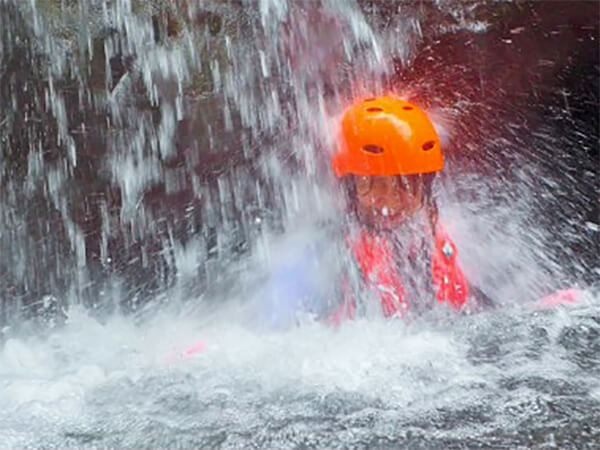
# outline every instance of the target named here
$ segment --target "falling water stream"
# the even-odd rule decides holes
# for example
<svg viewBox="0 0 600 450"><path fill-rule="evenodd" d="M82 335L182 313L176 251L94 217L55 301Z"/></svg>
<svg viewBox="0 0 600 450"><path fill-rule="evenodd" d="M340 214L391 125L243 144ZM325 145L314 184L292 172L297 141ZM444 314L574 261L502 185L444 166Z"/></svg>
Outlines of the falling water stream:
<svg viewBox="0 0 600 450"><path fill-rule="evenodd" d="M598 138L600 12L593 2L255 0L0 0L0 447L190 447L595 447L600 441L600 306ZM305 242L322 242L324 229L345 219L330 166L340 112L354 97L389 92L416 102L429 112L441 136L446 164L434 187L442 218L455 239L467 276L495 300L497 308L472 316L449 315L440 310L409 323L367 314L334 329L307 317L287 329L270 329L260 317L265 281L270 269L284 263L289 250ZM578 303L541 311L532 307L539 298L566 287L579 289ZM348 261L334 256L322 263L322 284L334 284L332 273ZM202 351L188 354L181 350L201 341Z"/></svg>

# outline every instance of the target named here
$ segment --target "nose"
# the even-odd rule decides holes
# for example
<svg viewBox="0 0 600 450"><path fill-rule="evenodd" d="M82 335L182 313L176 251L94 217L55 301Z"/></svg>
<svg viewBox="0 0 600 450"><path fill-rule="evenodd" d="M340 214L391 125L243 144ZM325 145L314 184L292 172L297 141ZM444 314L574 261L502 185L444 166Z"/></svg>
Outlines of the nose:
<svg viewBox="0 0 600 450"><path fill-rule="evenodd" d="M375 208L380 209L389 205L390 202L388 198L384 197L376 197L373 202L373 204Z"/></svg>

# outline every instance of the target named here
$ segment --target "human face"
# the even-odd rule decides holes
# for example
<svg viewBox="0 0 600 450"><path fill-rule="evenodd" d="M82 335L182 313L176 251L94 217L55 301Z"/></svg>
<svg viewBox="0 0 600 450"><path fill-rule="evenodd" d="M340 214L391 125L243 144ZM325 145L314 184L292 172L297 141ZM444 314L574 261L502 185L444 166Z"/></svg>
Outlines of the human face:
<svg viewBox="0 0 600 450"><path fill-rule="evenodd" d="M419 176L353 176L357 195L357 208L359 216L369 224L381 226L391 226L400 224L409 218L423 206L424 200L423 184Z"/></svg>

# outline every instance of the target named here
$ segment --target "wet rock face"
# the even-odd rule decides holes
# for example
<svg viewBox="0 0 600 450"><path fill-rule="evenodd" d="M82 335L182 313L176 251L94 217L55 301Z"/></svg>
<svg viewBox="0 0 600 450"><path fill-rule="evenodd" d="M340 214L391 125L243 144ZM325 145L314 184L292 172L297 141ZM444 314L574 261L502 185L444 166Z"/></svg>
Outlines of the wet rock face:
<svg viewBox="0 0 600 450"><path fill-rule="evenodd" d="M197 156L191 153L209 146L207 129L212 127L211 138L223 141L222 125L214 121L221 107L218 98L203 106L212 89L208 50L215 58L220 43L208 42L211 36L225 35L220 13L208 11L186 11L171 2L143 2L124 18L113 11L112 19L103 20L102 2L89 1L76 2L44 1L33 12L17 2L4 2L0 7L0 67L2 115L0 141L0 221L4 232L0 234L2 310L8 315L28 305L35 316L38 302L45 295L64 297L73 287L76 298L89 304L102 306L106 280L116 277L125 280L125 302L169 286L171 273L164 255L165 232L183 240L201 231L198 197L189 186L193 177L197 186L235 164L230 154L222 153L203 160L215 163L199 165ZM160 140L159 134L175 132L156 129L171 118L163 113L184 93L177 91L177 76L157 77L158 105L149 100L141 77L145 75L134 40L125 33L125 25L132 25L128 32L152 35L157 59L168 53L186 27L194 27L200 55L195 75L187 84L196 118L191 126L194 134L185 132L186 120L177 125L183 130L174 141L149 149L152 140ZM154 160L154 186L140 184L145 191L135 192L136 198L125 198L118 172L111 176L111 157L135 151L131 138L140 129L138 151L148 156L127 159L142 172L148 173L145 162ZM137 218L121 218L126 201L138 204ZM166 152L169 145L184 149L180 152Z"/></svg>
<svg viewBox="0 0 600 450"><path fill-rule="evenodd" d="M584 1L579 9L561 3L515 4L444 2L421 3L360 1L358 10L328 2L278 2L265 10L237 1L205 2L170 1L128 2L38 0L36 10L30 10L30 2L4 1L0 6L0 292L4 318L50 295L108 309L115 307L111 292L130 310L179 282L177 256L186 251L196 255L190 289L197 293L213 285L230 260L244 254L265 224L280 228L290 202L284 200L290 181L273 172L294 166L316 180L325 178L317 169L327 163L298 147L325 148L318 110L322 98L332 111L358 84L370 89L410 86L426 104L446 108L456 116L453 141L460 150L449 154L449 162L478 160L477 169L514 183L513 160L499 149L479 144L484 136L490 142L514 138L510 154L525 158L540 156L525 149L539 148L547 161L562 161L544 168L550 176L563 170L579 180L577 196L552 194L550 202L534 204L542 217L577 217L577 223L596 220L593 192L596 161L597 117L597 11ZM590 238L565 225L567 252L584 255L583 266L595 255ZM274 164L271 154L286 162Z"/></svg>
<svg viewBox="0 0 600 450"><path fill-rule="evenodd" d="M47 201L47 194L39 187L39 179L44 161L60 162L64 156L64 152L58 142L58 128L55 119L49 110L45 93L47 88L46 75L42 70L47 58L38 52L25 23L14 5L4 2L0 6L0 102L2 106L0 132L0 252L0 291L4 312L18 307L18 300L27 297L28 292L42 292L53 287L59 291L65 288L63 283L64 273L73 264L59 211ZM38 258L34 257L42 248L55 257L51 270Z"/></svg>

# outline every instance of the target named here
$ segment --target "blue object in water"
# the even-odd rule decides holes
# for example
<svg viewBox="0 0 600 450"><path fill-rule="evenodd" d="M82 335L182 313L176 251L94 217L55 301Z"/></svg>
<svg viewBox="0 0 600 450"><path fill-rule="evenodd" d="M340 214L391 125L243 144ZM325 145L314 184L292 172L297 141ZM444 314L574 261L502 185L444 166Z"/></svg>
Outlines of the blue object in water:
<svg viewBox="0 0 600 450"><path fill-rule="evenodd" d="M291 252L291 257L281 262L274 267L270 275L263 293L262 308L267 327L277 329L286 329L295 325L299 314L304 313L318 314L322 288L319 284L317 257L315 250L309 247L305 247L297 252Z"/></svg>

